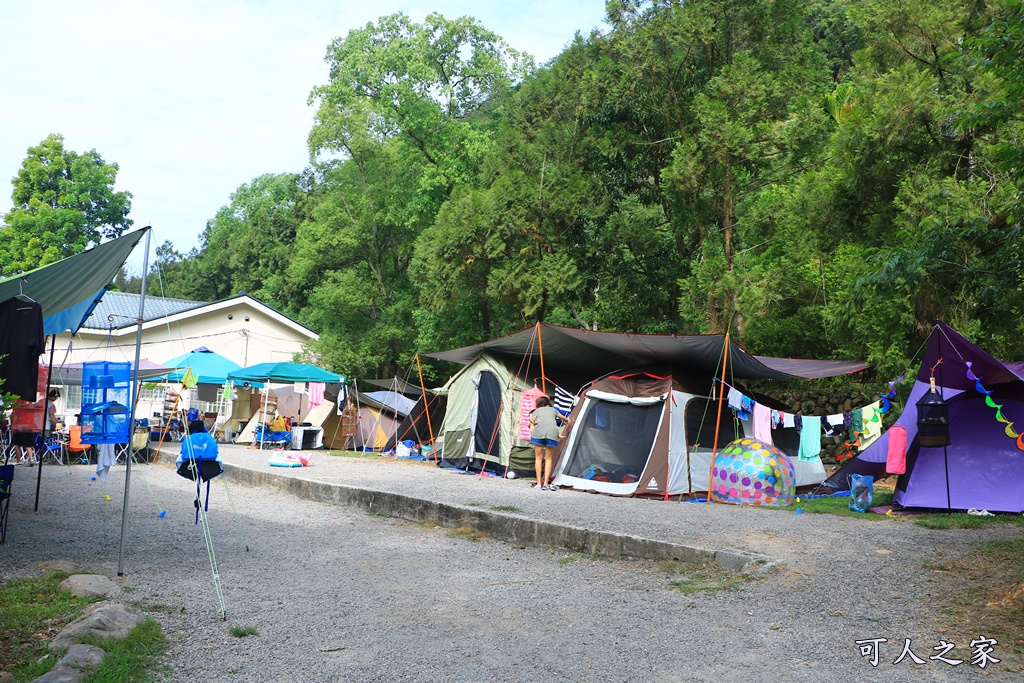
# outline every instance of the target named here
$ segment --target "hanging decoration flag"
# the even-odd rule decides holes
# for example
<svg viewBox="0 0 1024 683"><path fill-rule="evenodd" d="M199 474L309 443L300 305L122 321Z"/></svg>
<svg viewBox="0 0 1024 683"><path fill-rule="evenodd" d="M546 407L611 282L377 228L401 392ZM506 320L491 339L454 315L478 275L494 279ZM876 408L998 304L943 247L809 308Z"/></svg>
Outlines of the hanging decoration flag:
<svg viewBox="0 0 1024 683"><path fill-rule="evenodd" d="M182 379L182 384L187 388L194 388L198 383L198 378L192 371L191 367L189 367L186 372Z"/></svg>
<svg viewBox="0 0 1024 683"><path fill-rule="evenodd" d="M878 418L878 412L883 414L888 412L891 408L891 399L898 397L895 385L905 379L905 373L893 381L888 382L889 387L889 391L884 394L880 394L882 401L882 406L880 411L876 412L875 418Z"/></svg>
<svg viewBox="0 0 1024 683"><path fill-rule="evenodd" d="M975 382L975 388L977 392L985 396L985 404L996 411L996 420L1005 425L1004 432L1008 438L1015 439L1018 450L1024 451L1024 432L1018 433L1013 429L1013 422L1004 417L1002 413L1003 404L997 404L992 397L993 391L986 389L982 383L982 378L977 376L973 371L971 361L964 361L967 367L966 374L967 378Z"/></svg>

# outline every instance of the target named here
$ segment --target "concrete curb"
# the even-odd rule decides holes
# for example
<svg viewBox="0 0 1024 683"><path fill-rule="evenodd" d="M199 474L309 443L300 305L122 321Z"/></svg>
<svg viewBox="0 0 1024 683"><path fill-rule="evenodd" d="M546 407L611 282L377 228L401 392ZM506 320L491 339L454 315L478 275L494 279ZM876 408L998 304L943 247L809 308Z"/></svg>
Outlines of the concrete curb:
<svg viewBox="0 0 1024 683"><path fill-rule="evenodd" d="M418 523L433 521L446 528L470 527L494 539L525 546L552 548L605 557L629 557L661 561L672 560L701 564L715 563L728 570L760 573L775 565L765 556L730 549L714 550L626 535L556 524L508 513L431 501L399 494L358 487L320 482L279 475L224 463L224 476L233 482L253 486L273 487L305 500L357 508L369 513Z"/></svg>

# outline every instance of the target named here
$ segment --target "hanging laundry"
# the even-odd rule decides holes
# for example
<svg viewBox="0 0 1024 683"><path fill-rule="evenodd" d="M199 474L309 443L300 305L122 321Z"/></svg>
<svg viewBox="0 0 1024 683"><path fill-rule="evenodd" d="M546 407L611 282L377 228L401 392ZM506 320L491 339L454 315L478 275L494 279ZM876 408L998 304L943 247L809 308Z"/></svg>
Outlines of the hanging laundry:
<svg viewBox="0 0 1024 683"><path fill-rule="evenodd" d="M895 425L888 430L889 437L887 453L886 468L886 473L899 475L906 473L906 453L907 431L904 426Z"/></svg>
<svg viewBox="0 0 1024 683"><path fill-rule="evenodd" d="M773 444L772 440L771 417L771 410L765 406L755 403L753 407L752 414L753 437L769 445Z"/></svg>
<svg viewBox="0 0 1024 683"><path fill-rule="evenodd" d="M727 396L727 402L729 407L735 411L740 411L743 407L743 395L739 390L730 387Z"/></svg>
<svg viewBox="0 0 1024 683"><path fill-rule="evenodd" d="M781 421L781 413L777 410L771 410L771 425L772 429L777 429Z"/></svg>
<svg viewBox="0 0 1024 683"><path fill-rule="evenodd" d="M325 384L320 382L310 382L308 385L308 406L310 410L324 402Z"/></svg>
<svg viewBox="0 0 1024 683"><path fill-rule="evenodd" d="M782 417L782 423L783 427L788 428L796 428L795 417L797 417L793 414L784 412L781 413Z"/></svg>
<svg viewBox="0 0 1024 683"><path fill-rule="evenodd" d="M570 392L563 389L556 385L555 388L555 396L554 407L556 411L563 415L568 416L579 399Z"/></svg>
<svg viewBox="0 0 1024 683"><path fill-rule="evenodd" d="M800 437L799 459L803 461L815 460L819 458L821 450L822 425L822 420L820 416L801 416L802 420L802 424L800 432Z"/></svg>
<svg viewBox="0 0 1024 683"><path fill-rule="evenodd" d="M850 427L852 423L852 412L844 412L842 415L843 421L842 419L842 424L845 429Z"/></svg>
<svg viewBox="0 0 1024 683"><path fill-rule="evenodd" d="M863 413L862 409L858 409L851 412L850 436L850 440L855 441L859 435L863 434Z"/></svg>
<svg viewBox="0 0 1024 683"><path fill-rule="evenodd" d="M827 437L837 437L842 436L844 432L843 423L843 417L841 414L839 414L826 416L823 422L824 434Z"/></svg>
<svg viewBox="0 0 1024 683"><path fill-rule="evenodd" d="M105 483L107 479L107 475L110 469L116 462L115 444L104 443L98 445L97 467L96 472L97 477L100 481Z"/></svg>

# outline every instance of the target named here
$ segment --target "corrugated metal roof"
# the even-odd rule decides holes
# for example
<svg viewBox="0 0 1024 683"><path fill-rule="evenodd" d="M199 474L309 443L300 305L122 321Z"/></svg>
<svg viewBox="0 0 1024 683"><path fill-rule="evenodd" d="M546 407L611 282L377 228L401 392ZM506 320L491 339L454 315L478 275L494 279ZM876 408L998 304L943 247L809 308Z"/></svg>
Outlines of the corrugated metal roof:
<svg viewBox="0 0 1024 683"><path fill-rule="evenodd" d="M83 328L106 330L112 328L117 329L135 325L138 314L140 294L117 292L106 292L101 301L83 324ZM148 321L179 313L194 308L205 305L206 302L151 296L147 295L145 301L145 320Z"/></svg>

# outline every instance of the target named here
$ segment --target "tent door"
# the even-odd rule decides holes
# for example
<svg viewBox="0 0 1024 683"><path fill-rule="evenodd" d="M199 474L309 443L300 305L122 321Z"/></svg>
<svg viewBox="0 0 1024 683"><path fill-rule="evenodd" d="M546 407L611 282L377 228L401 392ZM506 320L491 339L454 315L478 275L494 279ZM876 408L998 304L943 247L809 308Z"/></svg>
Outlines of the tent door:
<svg viewBox="0 0 1024 683"><path fill-rule="evenodd" d="M691 399L693 395L673 390L671 396L669 416L670 421L668 455L668 494L673 495L690 492L690 474L684 416L686 403Z"/></svg>
<svg viewBox="0 0 1024 683"><path fill-rule="evenodd" d="M500 427L499 422L501 410L502 395L500 383L491 372L483 371L478 376L476 381L477 387L474 402L474 452L481 454L485 454L498 458L500 451Z"/></svg>

